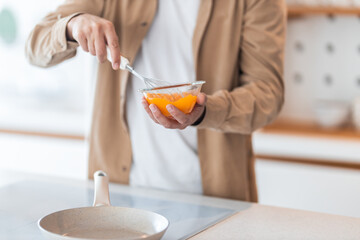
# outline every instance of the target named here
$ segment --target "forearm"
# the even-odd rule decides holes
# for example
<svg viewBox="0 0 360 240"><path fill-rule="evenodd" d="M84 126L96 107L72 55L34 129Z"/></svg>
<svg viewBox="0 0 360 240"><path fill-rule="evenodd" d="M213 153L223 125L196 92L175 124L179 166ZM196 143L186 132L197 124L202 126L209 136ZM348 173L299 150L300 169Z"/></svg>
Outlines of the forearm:
<svg viewBox="0 0 360 240"><path fill-rule="evenodd" d="M42 22L41 24L36 25L32 32L31 32L26 44L25 52L28 59L31 64L41 67L49 67L57 64L63 61L72 57L76 55L76 49L78 45L76 42L68 42L66 38L66 26L67 22L71 19L72 15L68 16L59 20Z"/></svg>
<svg viewBox="0 0 360 240"><path fill-rule="evenodd" d="M66 28L67 24L71 18L81 13L90 13L98 16L101 12L103 7L103 1L97 0L78 0L74 1L67 1L53 12L48 15L38 24L35 27L30 34L25 47L26 56L31 64L42 67L50 67L76 55L76 49L78 45L76 42L69 41L66 37Z"/></svg>
<svg viewBox="0 0 360 240"><path fill-rule="evenodd" d="M209 128L225 132L231 132L245 134L249 134L257 129L262 127L274 120L278 114L283 103L283 88L275 89L269 86L259 86L261 83L251 84L244 87L240 87L232 91L221 90L212 95L208 96L207 105L206 104L207 111L203 121L197 126L200 128Z"/></svg>

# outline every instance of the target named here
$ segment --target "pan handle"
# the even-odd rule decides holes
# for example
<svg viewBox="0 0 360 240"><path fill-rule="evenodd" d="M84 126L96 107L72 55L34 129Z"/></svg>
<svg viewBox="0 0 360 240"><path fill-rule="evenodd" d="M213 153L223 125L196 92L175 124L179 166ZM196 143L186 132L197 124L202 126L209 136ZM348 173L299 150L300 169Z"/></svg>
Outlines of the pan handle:
<svg viewBox="0 0 360 240"><path fill-rule="evenodd" d="M109 189L109 182L108 177L106 173L102 171L96 171L94 174L95 190L93 207L99 206L110 206Z"/></svg>

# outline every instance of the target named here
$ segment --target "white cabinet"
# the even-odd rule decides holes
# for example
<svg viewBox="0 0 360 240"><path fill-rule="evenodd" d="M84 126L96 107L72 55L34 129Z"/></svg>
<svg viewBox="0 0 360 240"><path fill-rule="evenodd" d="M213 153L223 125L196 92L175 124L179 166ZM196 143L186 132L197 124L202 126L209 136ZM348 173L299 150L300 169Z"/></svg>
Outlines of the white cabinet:
<svg viewBox="0 0 360 240"><path fill-rule="evenodd" d="M360 170L320 166L304 164L257 159L256 164L256 168L259 198L259 203L261 204L299 209L335 214L357 217L360 217Z"/></svg>
<svg viewBox="0 0 360 240"><path fill-rule="evenodd" d="M87 163L86 152L87 146L83 140L77 140L41 137L12 134L0 134L0 169L12 170L16 171L32 173L81 179L87 179Z"/></svg>

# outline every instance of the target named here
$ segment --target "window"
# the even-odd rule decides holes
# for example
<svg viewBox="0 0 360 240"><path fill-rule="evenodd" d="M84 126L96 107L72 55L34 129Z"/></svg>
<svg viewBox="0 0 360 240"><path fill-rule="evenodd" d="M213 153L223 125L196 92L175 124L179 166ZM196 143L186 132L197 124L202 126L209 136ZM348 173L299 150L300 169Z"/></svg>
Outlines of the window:
<svg viewBox="0 0 360 240"><path fill-rule="evenodd" d="M25 43L30 32L36 24L49 12L55 9L63 1L55 0L50 1L44 0L27 1L23 0L12 1L4 0L0 5L0 109L0 129L73 135L84 135L87 127L86 120L86 113L90 105L90 80L95 71L90 71L94 58L79 50L76 57L57 66L45 69L32 66L27 62L24 52Z"/></svg>

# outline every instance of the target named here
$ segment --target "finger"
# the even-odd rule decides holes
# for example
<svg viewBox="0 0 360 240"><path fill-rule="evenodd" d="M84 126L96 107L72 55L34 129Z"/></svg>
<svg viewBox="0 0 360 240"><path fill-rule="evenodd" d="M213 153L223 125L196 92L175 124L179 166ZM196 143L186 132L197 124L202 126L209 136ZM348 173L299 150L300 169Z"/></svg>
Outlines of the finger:
<svg viewBox="0 0 360 240"><path fill-rule="evenodd" d="M76 40L85 52L89 52L87 40L86 36L82 33L79 33L76 38L75 40Z"/></svg>
<svg viewBox="0 0 360 240"><path fill-rule="evenodd" d="M116 33L115 29L112 23L110 22L108 22L105 28L105 36L107 44L110 50L112 62L112 66L114 70L115 70L119 69L120 63L120 50L119 46L118 37Z"/></svg>
<svg viewBox="0 0 360 240"><path fill-rule="evenodd" d="M193 115L191 114L197 115L197 114L201 115L203 112L205 108L205 106L204 106L199 105L195 106L193 110L190 114Z"/></svg>
<svg viewBox="0 0 360 240"><path fill-rule="evenodd" d="M189 124L190 125L197 121L202 115L205 109L205 106L197 105L189 115L189 117L191 120Z"/></svg>
<svg viewBox="0 0 360 240"><path fill-rule="evenodd" d="M149 106L155 118L159 123L160 124L166 128L170 128L174 129L175 128L179 128L180 126L180 124L176 124L162 114L160 110L158 109L156 105L152 104Z"/></svg>
<svg viewBox="0 0 360 240"><path fill-rule="evenodd" d="M207 100L207 95L203 93L199 93L197 97L197 104L201 105L205 105Z"/></svg>
<svg viewBox="0 0 360 240"><path fill-rule="evenodd" d="M96 56L96 52L94 44L94 40L92 39L88 39L88 47L90 54L93 54L91 55Z"/></svg>
<svg viewBox="0 0 360 240"><path fill-rule="evenodd" d="M101 32L97 37L96 35L95 43L95 47L96 55L99 61L99 62L103 63L106 59L106 48L104 35Z"/></svg>
<svg viewBox="0 0 360 240"><path fill-rule="evenodd" d="M142 100L142 104L145 110L149 116L155 123L159 124L159 123L155 118L151 110L150 110L148 102L143 98Z"/></svg>
<svg viewBox="0 0 360 240"><path fill-rule="evenodd" d="M168 104L166 107L169 112L175 119L177 121L181 124L184 125L188 125L189 121L189 115L184 114L184 113L173 105L172 104Z"/></svg>

